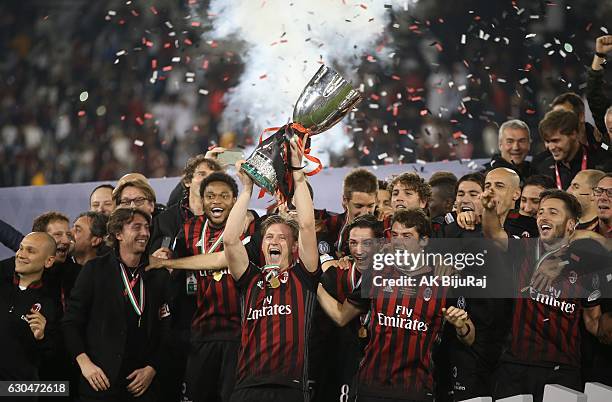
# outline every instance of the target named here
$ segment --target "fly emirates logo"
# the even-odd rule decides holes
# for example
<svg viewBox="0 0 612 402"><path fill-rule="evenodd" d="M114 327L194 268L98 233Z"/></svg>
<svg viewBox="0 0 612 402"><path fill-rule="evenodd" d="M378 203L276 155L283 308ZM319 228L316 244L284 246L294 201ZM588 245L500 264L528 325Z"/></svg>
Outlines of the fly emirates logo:
<svg viewBox="0 0 612 402"><path fill-rule="evenodd" d="M414 309L399 305L398 304L395 308L395 316L388 316L380 312L377 315L378 325L383 326L399 328L409 330L424 332L428 331L428 324L412 317Z"/></svg>
<svg viewBox="0 0 612 402"><path fill-rule="evenodd" d="M264 317L269 316L292 315L292 310L291 305L287 304L287 305L272 304L272 296L265 296L262 307L258 309L250 307L247 316L247 320L256 320Z"/></svg>
<svg viewBox="0 0 612 402"><path fill-rule="evenodd" d="M561 290L556 289L551 286L547 293L542 293L533 287L529 287L529 291L531 299L535 301L549 306L555 308L557 308L563 312L571 315L575 310L575 303L570 303L559 299L561 295Z"/></svg>

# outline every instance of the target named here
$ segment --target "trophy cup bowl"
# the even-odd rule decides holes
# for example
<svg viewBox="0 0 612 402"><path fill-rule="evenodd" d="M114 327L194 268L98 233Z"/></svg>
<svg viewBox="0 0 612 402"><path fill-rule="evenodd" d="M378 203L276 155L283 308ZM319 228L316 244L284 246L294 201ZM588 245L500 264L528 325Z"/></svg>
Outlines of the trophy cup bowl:
<svg viewBox="0 0 612 402"><path fill-rule="evenodd" d="M303 90L294 108L293 115L293 123L297 123L305 129L308 136L318 134L329 129L341 120L361 99L361 95L340 74L323 64ZM281 128L260 144L242 166L241 169L253 179L254 183L271 194L275 193L278 188L284 196L292 195L292 190L286 181L289 168L288 163L290 159L289 139L296 133L302 134L293 129L292 123Z"/></svg>
<svg viewBox="0 0 612 402"><path fill-rule="evenodd" d="M309 131L310 136L323 132L329 129L341 120L361 99L361 94L357 91L338 73L334 70L324 65L322 65L306 86L295 105L293 115L293 121L300 124Z"/></svg>

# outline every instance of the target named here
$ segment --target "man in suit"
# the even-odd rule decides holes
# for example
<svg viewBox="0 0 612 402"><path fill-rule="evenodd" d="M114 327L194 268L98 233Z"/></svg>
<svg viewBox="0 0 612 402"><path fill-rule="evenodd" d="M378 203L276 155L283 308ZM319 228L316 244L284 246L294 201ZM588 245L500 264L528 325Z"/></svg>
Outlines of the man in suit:
<svg viewBox="0 0 612 402"><path fill-rule="evenodd" d="M170 314L167 302L168 292L168 273L162 269L145 273L144 268L148 263L145 251L150 235L149 227L151 219L147 213L137 208L118 208L111 214L108 224L109 235L113 242L113 251L89 262L82 268L69 300L63 323L66 346L71 356L78 363L82 376L79 386L79 392L83 401L124 401L136 398L140 401L155 401L157 396L154 390L156 375L163 367L163 351L166 344Z"/></svg>

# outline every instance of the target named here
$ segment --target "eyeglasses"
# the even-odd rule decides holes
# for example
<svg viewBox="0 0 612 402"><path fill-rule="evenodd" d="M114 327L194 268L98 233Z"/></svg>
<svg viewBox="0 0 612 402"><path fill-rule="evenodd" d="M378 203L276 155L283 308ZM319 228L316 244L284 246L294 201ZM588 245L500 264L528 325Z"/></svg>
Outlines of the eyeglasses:
<svg viewBox="0 0 612 402"><path fill-rule="evenodd" d="M133 202L136 207L144 206L145 202L150 201L148 198L144 197L137 197L139 198L129 199L121 199L120 201L120 205L125 207L130 206Z"/></svg>
<svg viewBox="0 0 612 402"><path fill-rule="evenodd" d="M612 198L612 187L609 188L595 187L591 190L593 190L593 195L597 197L598 197L602 196L604 193L608 196L606 197Z"/></svg>

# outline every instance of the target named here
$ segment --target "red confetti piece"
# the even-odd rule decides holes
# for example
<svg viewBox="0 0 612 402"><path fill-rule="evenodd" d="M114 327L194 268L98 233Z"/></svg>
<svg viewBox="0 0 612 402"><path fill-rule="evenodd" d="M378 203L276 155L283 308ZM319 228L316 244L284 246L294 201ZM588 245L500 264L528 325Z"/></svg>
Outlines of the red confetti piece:
<svg viewBox="0 0 612 402"><path fill-rule="evenodd" d="M139 116L138 117L137 116L135 120L139 125L143 125L144 123L143 119Z"/></svg>
<svg viewBox="0 0 612 402"><path fill-rule="evenodd" d="M164 66L162 69L162 71L167 72L167 71L171 71L172 70L172 66Z"/></svg>
<svg viewBox="0 0 612 402"><path fill-rule="evenodd" d="M120 120L123 121L127 118L126 117L125 115L121 115Z"/></svg>
<svg viewBox="0 0 612 402"><path fill-rule="evenodd" d="M452 135L454 139L459 139L462 135L463 133L461 131L457 131L452 134Z"/></svg>
<svg viewBox="0 0 612 402"><path fill-rule="evenodd" d="M364 146L363 148L363 152L365 155L369 155L370 153L369 148L368 150L367 146Z"/></svg>
<svg viewBox="0 0 612 402"><path fill-rule="evenodd" d="M191 26L196 27L202 26L201 25L201 23L197 21L192 21L191 24Z"/></svg>
<svg viewBox="0 0 612 402"><path fill-rule="evenodd" d="M79 112L78 110L78 116L81 117L85 116L86 112L84 110L80 110Z"/></svg>
<svg viewBox="0 0 612 402"><path fill-rule="evenodd" d="M151 67L152 69L156 69L157 67L157 59L152 59L151 62Z"/></svg>
<svg viewBox="0 0 612 402"><path fill-rule="evenodd" d="M217 48L218 46L217 42L213 41L211 41L210 46L213 48Z"/></svg>
<svg viewBox="0 0 612 402"><path fill-rule="evenodd" d="M202 64L202 68L205 70L208 69L209 63L210 62L206 59L205 59Z"/></svg>
<svg viewBox="0 0 612 402"><path fill-rule="evenodd" d="M420 111L420 115L423 116L427 115L430 112L426 109L424 109Z"/></svg>
<svg viewBox="0 0 612 402"><path fill-rule="evenodd" d="M146 41L145 44L147 47L151 47L153 46L153 42L151 41Z"/></svg>
<svg viewBox="0 0 612 402"><path fill-rule="evenodd" d="M137 11L135 10L131 10L132 15L136 17L140 16L139 15Z"/></svg>
<svg viewBox="0 0 612 402"><path fill-rule="evenodd" d="M367 58L368 61L371 62L376 62L376 58L371 55L368 55Z"/></svg>
<svg viewBox="0 0 612 402"><path fill-rule="evenodd" d="M267 78L267 74L262 74L264 75L259 76L259 79L266 79Z"/></svg>
<svg viewBox="0 0 612 402"><path fill-rule="evenodd" d="M400 81L401 79L402 78L396 75L392 75L391 78L394 80Z"/></svg>
<svg viewBox="0 0 612 402"><path fill-rule="evenodd" d="M123 19L122 19L117 23L120 25L124 25L125 24L125 20Z"/></svg>
<svg viewBox="0 0 612 402"><path fill-rule="evenodd" d="M527 114L532 115L536 113L536 111L532 109L527 109L526 112Z"/></svg>
<svg viewBox="0 0 612 402"><path fill-rule="evenodd" d="M153 14L157 15L158 13L157 9L153 6L152 7L151 5L150 10Z"/></svg>
<svg viewBox="0 0 612 402"><path fill-rule="evenodd" d="M408 130L404 129L401 129L397 132L401 135L406 135L408 134Z"/></svg>
<svg viewBox="0 0 612 402"><path fill-rule="evenodd" d="M163 47L166 49L171 47L171 43L165 43Z"/></svg>
<svg viewBox="0 0 612 402"><path fill-rule="evenodd" d="M146 118L144 119L149 119L153 118L153 114L149 113L145 113L144 117Z"/></svg>
<svg viewBox="0 0 612 402"><path fill-rule="evenodd" d="M378 101L380 98L381 97L375 94L372 94L370 95L371 99Z"/></svg>

